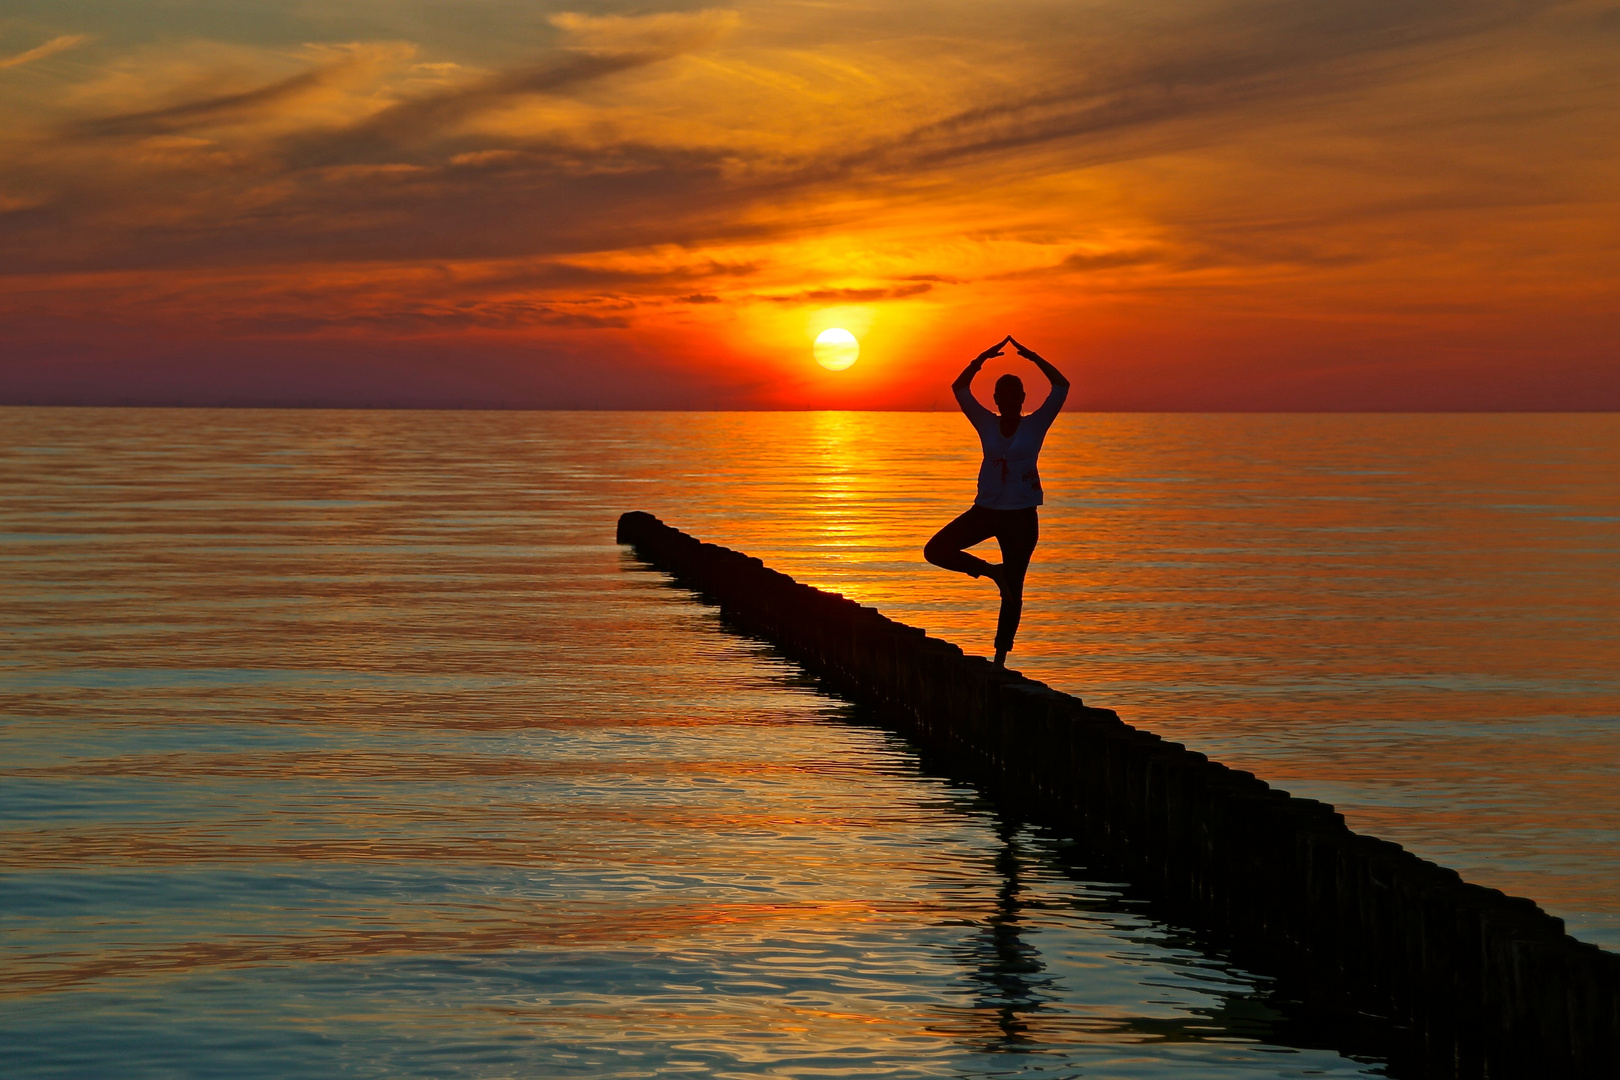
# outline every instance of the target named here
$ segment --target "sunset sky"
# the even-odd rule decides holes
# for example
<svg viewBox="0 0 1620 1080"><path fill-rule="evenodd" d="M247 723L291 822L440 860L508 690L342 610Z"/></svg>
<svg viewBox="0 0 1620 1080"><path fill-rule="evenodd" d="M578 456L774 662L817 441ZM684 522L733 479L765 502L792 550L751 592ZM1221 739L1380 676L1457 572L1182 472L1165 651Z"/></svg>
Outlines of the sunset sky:
<svg viewBox="0 0 1620 1080"><path fill-rule="evenodd" d="M1425 0L1075 0L1059 2L746 2L724 7L498 0L0 0L0 402L682 408L949 408L949 382L967 358L1008 331L1050 357L1075 380L1070 409L1618 409L1620 388L1620 4ZM814 363L811 341L832 326L857 336L861 359L836 373Z"/></svg>

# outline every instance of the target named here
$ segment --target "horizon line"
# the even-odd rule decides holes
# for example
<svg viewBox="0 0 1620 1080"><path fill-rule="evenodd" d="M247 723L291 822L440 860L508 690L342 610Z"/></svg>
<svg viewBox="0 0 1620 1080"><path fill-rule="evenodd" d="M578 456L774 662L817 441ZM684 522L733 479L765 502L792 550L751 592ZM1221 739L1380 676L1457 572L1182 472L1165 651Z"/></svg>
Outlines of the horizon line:
<svg viewBox="0 0 1620 1080"><path fill-rule="evenodd" d="M675 406L668 407L443 405L353 405L222 403L217 404L171 403L0 402L0 409L108 409L381 412L390 411L427 412L582 412L627 413L811 413L832 412L901 413L911 414L956 413L956 409L916 408L705 407ZM1062 408L1061 413L1085 414L1198 415L1620 415L1620 408L1543 408L1539 409L1451 408L1212 408L1208 409L1119 407L1090 409Z"/></svg>

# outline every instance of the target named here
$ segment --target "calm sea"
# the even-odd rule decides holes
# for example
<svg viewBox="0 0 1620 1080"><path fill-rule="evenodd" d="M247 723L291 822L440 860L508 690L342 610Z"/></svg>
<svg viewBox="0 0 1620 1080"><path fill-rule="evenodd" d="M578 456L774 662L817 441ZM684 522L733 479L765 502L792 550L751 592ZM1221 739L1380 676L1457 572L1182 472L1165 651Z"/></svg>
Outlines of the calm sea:
<svg viewBox="0 0 1620 1080"><path fill-rule="evenodd" d="M638 508L983 653L993 632L993 586L926 567L918 551L934 529L970 503L977 450L956 414L674 414L0 409L0 419L0 1053L11 1077L1266 1077L1378 1075L1260 979L1162 922L1060 837L1027 828L970 788L930 772L909 749L611 543L617 513ZM1048 496L1015 667L1297 793L1334 801L1353 823L1489 884L1534 897L1589 941L1620 944L1620 416L1174 416L1064 414L1042 460Z"/></svg>

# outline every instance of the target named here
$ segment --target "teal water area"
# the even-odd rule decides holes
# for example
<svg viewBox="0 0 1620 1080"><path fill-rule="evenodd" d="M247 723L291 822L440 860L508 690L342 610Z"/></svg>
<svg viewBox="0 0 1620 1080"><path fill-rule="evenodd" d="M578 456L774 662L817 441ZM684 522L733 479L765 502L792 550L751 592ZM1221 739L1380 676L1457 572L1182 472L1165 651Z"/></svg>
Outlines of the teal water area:
<svg viewBox="0 0 1620 1080"><path fill-rule="evenodd" d="M928 488L958 465L945 417L398 413L0 409L0 568L5 581L0 668L0 1047L9 1077L402 1076L1278 1077L1380 1075L1346 1040L1312 1026L1275 988L1162 921L1064 839L1024 827L840 703L610 542L617 512L636 507L781 563L823 563L826 584L963 639L990 625L983 599L917 565L909 540L961 497ZM1028 670L1056 684L1125 668L1078 651L1053 603L1033 608L1024 633ZM1211 731L1225 716L1209 681L1174 683L1196 647L1162 646L1165 657L1136 691L1140 711L1180 698ZM1212 632L1121 576L1111 585L1118 608L1154 607L1153 627L1116 628L1127 654L1182 618L1184 640ZM1047 511L1047 596L1083 557L1055 499ZM1343 734L1306 724L1289 744L1268 701L1273 726L1260 746L1279 769ZM1614 685L1593 674L1563 723L1599 726ZM1597 843L1614 807L1596 805L1584 835L1543 819L1558 844ZM1329 779L1388 809L1391 791L1349 769ZM1607 565L1601 524L1574 528L1590 566ZM922 456L905 457L912 421L942 425ZM1079 460L1056 443L1049 471L1078 487ZM1566 869L1580 882L1611 880L1612 862ZM1484 834L1468 849L1488 866L1498 856ZM1409 812L1416 832L1435 829L1419 800ZM1348 719L1350 740L1367 739L1365 714ZM1610 761L1586 755L1594 790ZM1308 665L1274 649L1292 678Z"/></svg>

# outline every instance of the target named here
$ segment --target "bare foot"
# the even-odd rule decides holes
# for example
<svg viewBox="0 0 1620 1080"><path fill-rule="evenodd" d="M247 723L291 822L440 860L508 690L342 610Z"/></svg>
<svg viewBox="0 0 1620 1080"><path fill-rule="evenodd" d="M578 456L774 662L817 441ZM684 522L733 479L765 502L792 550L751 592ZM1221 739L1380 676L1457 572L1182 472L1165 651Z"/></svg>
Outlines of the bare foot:
<svg viewBox="0 0 1620 1080"><path fill-rule="evenodd" d="M998 565L987 565L982 575L988 578L996 584L999 590L1003 588L1001 573L1002 568Z"/></svg>
<svg viewBox="0 0 1620 1080"><path fill-rule="evenodd" d="M1008 650L1004 649L997 649L994 662L995 666L1000 668L1004 668Z"/></svg>

